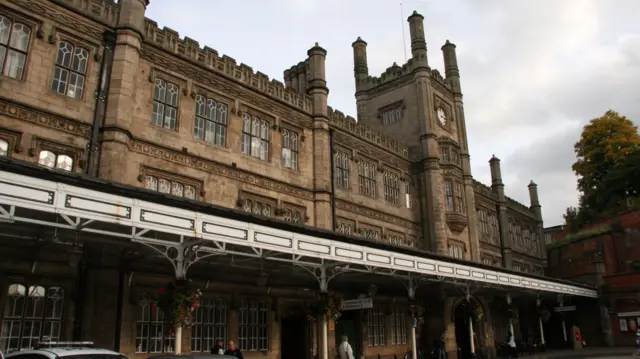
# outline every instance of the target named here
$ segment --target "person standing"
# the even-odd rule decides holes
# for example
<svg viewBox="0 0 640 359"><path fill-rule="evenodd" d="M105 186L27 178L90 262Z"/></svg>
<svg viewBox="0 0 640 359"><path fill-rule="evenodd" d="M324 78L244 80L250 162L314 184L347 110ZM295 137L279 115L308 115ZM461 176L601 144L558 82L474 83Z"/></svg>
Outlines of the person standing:
<svg viewBox="0 0 640 359"><path fill-rule="evenodd" d="M447 355L445 347L445 333L443 332L441 336L435 340L434 339L434 343L435 357L437 359L447 359Z"/></svg>
<svg viewBox="0 0 640 359"><path fill-rule="evenodd" d="M512 358L516 358L518 357L518 353L517 352L515 338L513 334L514 333L509 333L508 342L507 342L509 350L509 357Z"/></svg>
<svg viewBox="0 0 640 359"><path fill-rule="evenodd" d="M238 359L244 359L242 354L239 348L236 347L234 342L229 340L227 349L224 353L224 355L228 355L236 357Z"/></svg>
<svg viewBox="0 0 640 359"><path fill-rule="evenodd" d="M346 335L342 336L342 342L339 347L339 353L340 359L354 359L354 357L353 350L351 346L348 342L348 338Z"/></svg>
<svg viewBox="0 0 640 359"><path fill-rule="evenodd" d="M216 344L211 348L211 354L216 354L223 355L225 352L223 342L222 340L218 340Z"/></svg>

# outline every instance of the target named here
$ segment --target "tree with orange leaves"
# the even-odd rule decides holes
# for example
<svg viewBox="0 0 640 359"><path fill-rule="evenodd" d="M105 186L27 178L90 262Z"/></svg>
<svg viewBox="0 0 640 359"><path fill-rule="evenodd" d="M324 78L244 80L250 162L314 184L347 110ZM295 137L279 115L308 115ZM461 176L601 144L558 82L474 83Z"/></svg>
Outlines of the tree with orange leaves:
<svg viewBox="0 0 640 359"><path fill-rule="evenodd" d="M640 136L637 128L632 121L610 109L601 117L591 120L583 129L580 140L573 146L578 159L571 167L578 177L578 188L581 193L580 209L582 220L591 219L609 208L616 207L621 200L638 196L640 189L640 179L633 175L640 171L640 163L636 161L640 158Z"/></svg>

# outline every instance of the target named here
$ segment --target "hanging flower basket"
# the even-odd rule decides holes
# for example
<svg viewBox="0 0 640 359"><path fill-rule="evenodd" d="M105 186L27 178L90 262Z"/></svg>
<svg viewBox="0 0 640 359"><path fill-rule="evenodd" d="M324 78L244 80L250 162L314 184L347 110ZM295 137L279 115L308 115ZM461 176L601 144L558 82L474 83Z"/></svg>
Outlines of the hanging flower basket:
<svg viewBox="0 0 640 359"><path fill-rule="evenodd" d="M157 289L154 295L154 303L152 310L156 311L158 308L163 310L167 326L171 334L173 334L173 328L178 326L185 327L191 326L193 318L193 313L200 305L200 299L202 295L201 290L190 290L188 287L188 281L177 281L170 283L163 287Z"/></svg>
<svg viewBox="0 0 640 359"><path fill-rule="evenodd" d="M341 299L329 294L321 294L318 298L314 299L309 303L307 305L307 317L309 321L315 321L318 317L323 316L329 320L337 321L341 315L341 309L342 301Z"/></svg>
<svg viewBox="0 0 640 359"><path fill-rule="evenodd" d="M542 306L538 307L538 314L541 319L543 322L547 322L550 318L551 315L547 307L545 306Z"/></svg>
<svg viewBox="0 0 640 359"><path fill-rule="evenodd" d="M468 302L467 301L466 305L468 316L476 320L477 321L481 321L484 315L482 307L474 300L472 300Z"/></svg>
<svg viewBox="0 0 640 359"><path fill-rule="evenodd" d="M410 304L409 309L410 313L413 319L417 319L419 325L420 324L424 324L424 309L425 308L420 305L416 304Z"/></svg>

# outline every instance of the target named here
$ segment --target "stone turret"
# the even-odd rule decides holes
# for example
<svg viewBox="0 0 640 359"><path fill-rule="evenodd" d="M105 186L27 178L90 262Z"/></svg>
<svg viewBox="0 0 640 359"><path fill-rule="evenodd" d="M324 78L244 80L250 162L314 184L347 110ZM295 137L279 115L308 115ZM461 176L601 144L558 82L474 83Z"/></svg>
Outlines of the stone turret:
<svg viewBox="0 0 640 359"><path fill-rule="evenodd" d="M534 212L536 219L537 224L536 233L540 254L543 261L543 266L546 267L546 245L544 239L544 226L542 217L541 206L539 199L537 185L532 180L528 186L530 201L531 210Z"/></svg>
<svg viewBox="0 0 640 359"><path fill-rule="evenodd" d="M504 185L502 179L500 161L494 154L489 162L490 164L492 185L491 187L497 197L499 205L498 206L498 214L500 237L502 244L502 251L503 267L511 269L512 267L512 244L508 236L509 219L507 213L507 200L504 191Z"/></svg>
<svg viewBox="0 0 640 359"><path fill-rule="evenodd" d="M424 17L415 11L408 17L407 21L409 22L411 44L412 58L415 60L422 62L427 66L427 47L425 37L424 24L423 26Z"/></svg>
<svg viewBox="0 0 640 359"><path fill-rule="evenodd" d="M489 162L490 166L492 184L491 186L494 191L498 193L499 197L504 197L504 185L502 179L500 160L494 154Z"/></svg>
<svg viewBox="0 0 640 359"><path fill-rule="evenodd" d="M456 45L452 43L447 39L446 42L441 48L443 54L445 67L445 71L446 81L451 87L453 92L457 94L461 94L460 76L456 52Z"/></svg>
<svg viewBox="0 0 640 359"><path fill-rule="evenodd" d="M142 36L144 33L144 28L145 18L144 16L146 8L150 2L149 0L120 0L118 4L120 9L117 24L117 29L128 29L136 31Z"/></svg>
<svg viewBox="0 0 640 359"><path fill-rule="evenodd" d="M356 41L352 43L353 52L354 60L354 74L356 85L356 92L358 89L359 85L363 83L367 80L369 73L368 74L367 53L367 43L359 37L358 37Z"/></svg>
<svg viewBox="0 0 640 359"><path fill-rule="evenodd" d="M537 186L532 180L528 186L530 201L531 208L534 212L536 214L536 218L540 220L541 220L541 205L540 205L538 193Z"/></svg>
<svg viewBox="0 0 640 359"><path fill-rule="evenodd" d="M135 113L134 102L138 82L140 58L140 52L145 31L145 14L146 8L149 4L149 0L120 0L118 20L116 26L116 42L111 65L110 77L104 122L105 128L118 128L122 130L132 132L133 113ZM120 156L116 155L127 151L126 145L117 141L108 141L102 143L100 166L100 174L106 178L115 179L124 178L128 167L114 160ZM112 134L106 133L102 134L107 137Z"/></svg>
<svg viewBox="0 0 640 359"><path fill-rule="evenodd" d="M308 52L309 74L307 94L312 97L313 107L312 113L313 123L313 138L314 158L313 162L314 178L314 188L315 226L330 230L334 229L331 207L331 176L325 175L331 172L331 153L328 110L327 100L329 91L326 85L325 68L326 51L317 43Z"/></svg>

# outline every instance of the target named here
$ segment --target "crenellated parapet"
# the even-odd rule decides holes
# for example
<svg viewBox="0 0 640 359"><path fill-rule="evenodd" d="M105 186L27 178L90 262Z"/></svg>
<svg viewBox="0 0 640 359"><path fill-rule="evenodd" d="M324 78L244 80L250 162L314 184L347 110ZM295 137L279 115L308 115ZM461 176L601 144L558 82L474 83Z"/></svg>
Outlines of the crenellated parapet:
<svg viewBox="0 0 640 359"><path fill-rule="evenodd" d="M294 92L305 94L307 90L311 76L310 71L309 65L309 61L307 58L305 61L301 61L288 69L284 71L285 88Z"/></svg>
<svg viewBox="0 0 640 359"><path fill-rule="evenodd" d="M485 197L497 200L497 197L490 187L474 179L473 182L474 188L474 192L480 194Z"/></svg>
<svg viewBox="0 0 640 359"><path fill-rule="evenodd" d="M512 209L522 214L529 216L535 216L535 214L530 208L523 204L507 196L505 196L507 202L507 206L511 209Z"/></svg>
<svg viewBox="0 0 640 359"><path fill-rule="evenodd" d="M359 138L378 146L382 147L403 158L409 160L409 154L408 147L392 139L381 132L359 123L352 116L345 116L345 114L328 106L328 114L331 124L352 134Z"/></svg>
<svg viewBox="0 0 640 359"><path fill-rule="evenodd" d="M414 59L409 59L404 65L400 66L394 62L392 66L388 68L379 76L369 76L358 84L358 91L366 91L394 81L405 76L413 74L415 70L424 66ZM445 81L445 79L437 69L427 68L429 69L430 77L436 82L440 84L444 87L450 90L452 89L450 84Z"/></svg>
<svg viewBox="0 0 640 359"><path fill-rule="evenodd" d="M50 0L53 2L69 8L71 8L86 16L111 27L115 26L118 18L119 6L114 0Z"/></svg>
<svg viewBox="0 0 640 359"><path fill-rule="evenodd" d="M153 45L171 53L197 63L206 68L233 79L252 89L265 95L293 106L307 113L311 113L313 104L311 98L305 94L285 88L283 83L275 79L271 79L264 73L256 72L249 66L242 63L238 65L235 59L225 55L220 56L216 50L206 46L202 49L197 41L188 37L181 39L178 32L167 27L160 29L155 21L145 18L145 25L144 38L146 43Z"/></svg>

